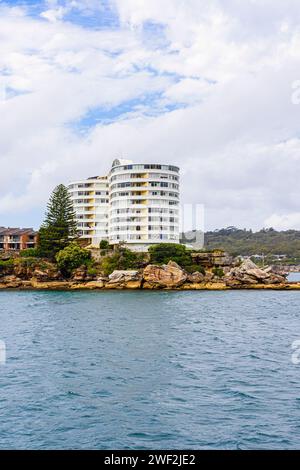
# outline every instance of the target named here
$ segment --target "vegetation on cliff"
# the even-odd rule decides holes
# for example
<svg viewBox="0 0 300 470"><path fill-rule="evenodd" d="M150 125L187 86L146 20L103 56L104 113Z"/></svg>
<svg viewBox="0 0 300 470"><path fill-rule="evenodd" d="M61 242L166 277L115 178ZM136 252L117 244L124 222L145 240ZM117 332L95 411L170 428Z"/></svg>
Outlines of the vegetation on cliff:
<svg viewBox="0 0 300 470"><path fill-rule="evenodd" d="M69 277L75 269L79 267L84 265L90 267L92 263L91 256L91 252L87 250L82 248L75 243L71 243L56 254L56 259L57 265L59 269L63 276Z"/></svg>
<svg viewBox="0 0 300 470"><path fill-rule="evenodd" d="M149 249L150 257L150 263L159 265L166 264L170 261L172 261L176 263L190 273L199 271L197 272L205 273L204 268L200 265L195 264L191 255L191 251L187 250L185 246L177 244L171 243L162 243L151 246Z"/></svg>
<svg viewBox="0 0 300 470"><path fill-rule="evenodd" d="M117 250L111 254L104 256L101 261L101 268L103 272L106 276L110 275L113 271L118 270L122 270L139 269L145 265L145 253L137 253L122 247Z"/></svg>

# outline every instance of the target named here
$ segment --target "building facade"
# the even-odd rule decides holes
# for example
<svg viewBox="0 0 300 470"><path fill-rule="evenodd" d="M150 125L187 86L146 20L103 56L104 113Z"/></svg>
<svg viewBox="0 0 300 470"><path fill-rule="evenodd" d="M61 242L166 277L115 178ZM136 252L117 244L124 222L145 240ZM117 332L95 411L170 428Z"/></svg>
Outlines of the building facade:
<svg viewBox="0 0 300 470"><path fill-rule="evenodd" d="M17 251L26 249L31 248L35 248L37 244L37 232L30 228L10 228L0 227L0 250L7 251Z"/></svg>
<svg viewBox="0 0 300 470"><path fill-rule="evenodd" d="M171 165L153 164L136 164L131 161L115 159L107 177L94 177L80 182L70 183L69 189L74 205L80 237L85 239L91 244L97 246L102 239L107 239L111 245L117 245L124 242L130 249L137 251L144 251L152 244L164 242L179 243L179 168ZM100 189L96 189L100 180L104 186ZM107 193L99 196L95 194L99 190Z"/></svg>
<svg viewBox="0 0 300 470"><path fill-rule="evenodd" d="M77 225L80 238L87 240L87 242L97 246L102 239L108 239L108 214L109 202L108 179L107 177L99 177L95 176L82 181L77 181L68 185L69 193L70 193L76 215Z"/></svg>

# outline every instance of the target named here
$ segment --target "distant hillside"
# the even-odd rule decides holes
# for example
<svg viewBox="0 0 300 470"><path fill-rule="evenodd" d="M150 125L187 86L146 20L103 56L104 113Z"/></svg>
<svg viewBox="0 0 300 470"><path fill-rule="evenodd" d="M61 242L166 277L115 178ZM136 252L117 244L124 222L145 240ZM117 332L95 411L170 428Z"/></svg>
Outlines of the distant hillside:
<svg viewBox="0 0 300 470"><path fill-rule="evenodd" d="M288 264L300 263L300 231L293 230L283 231L277 231L272 228L264 229L257 232L239 229L235 227L229 227L223 229L206 232L204 238L204 248L210 250L219 248L224 250L235 256L239 255L248 256L262 255L267 258L275 259L284 254L285 259Z"/></svg>

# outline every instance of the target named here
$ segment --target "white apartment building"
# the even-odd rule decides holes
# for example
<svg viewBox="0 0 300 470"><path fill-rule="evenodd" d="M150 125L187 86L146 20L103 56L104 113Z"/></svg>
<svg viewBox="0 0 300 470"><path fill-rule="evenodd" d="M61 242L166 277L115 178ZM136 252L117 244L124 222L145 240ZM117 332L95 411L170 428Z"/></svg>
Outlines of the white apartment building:
<svg viewBox="0 0 300 470"><path fill-rule="evenodd" d="M158 164L136 164L129 160L123 160L115 159L107 177L95 177L82 181L70 183L69 189L77 217L78 228L81 238L85 239L94 246L99 246L100 239L107 239L113 246L124 242L127 247L135 251L146 251L151 244L166 242L179 243L179 168L175 166Z"/></svg>
<svg viewBox="0 0 300 470"><path fill-rule="evenodd" d="M73 203L77 221L77 226L80 238L87 240L89 244L98 245L102 239L108 239L108 218L109 198L108 181L107 177L99 177L95 176L85 180L72 182L67 186Z"/></svg>

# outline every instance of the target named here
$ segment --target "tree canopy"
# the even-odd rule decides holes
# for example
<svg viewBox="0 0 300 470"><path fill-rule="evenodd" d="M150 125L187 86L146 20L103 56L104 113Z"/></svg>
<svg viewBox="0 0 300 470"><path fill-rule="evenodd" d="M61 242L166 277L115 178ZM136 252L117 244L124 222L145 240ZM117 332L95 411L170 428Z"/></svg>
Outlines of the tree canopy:
<svg viewBox="0 0 300 470"><path fill-rule="evenodd" d="M65 248L77 235L77 229L76 218L71 198L67 189L63 184L59 184L54 190L51 195L47 208L45 219L39 231L39 239L38 246L41 256L52 258L55 258L56 253Z"/></svg>

